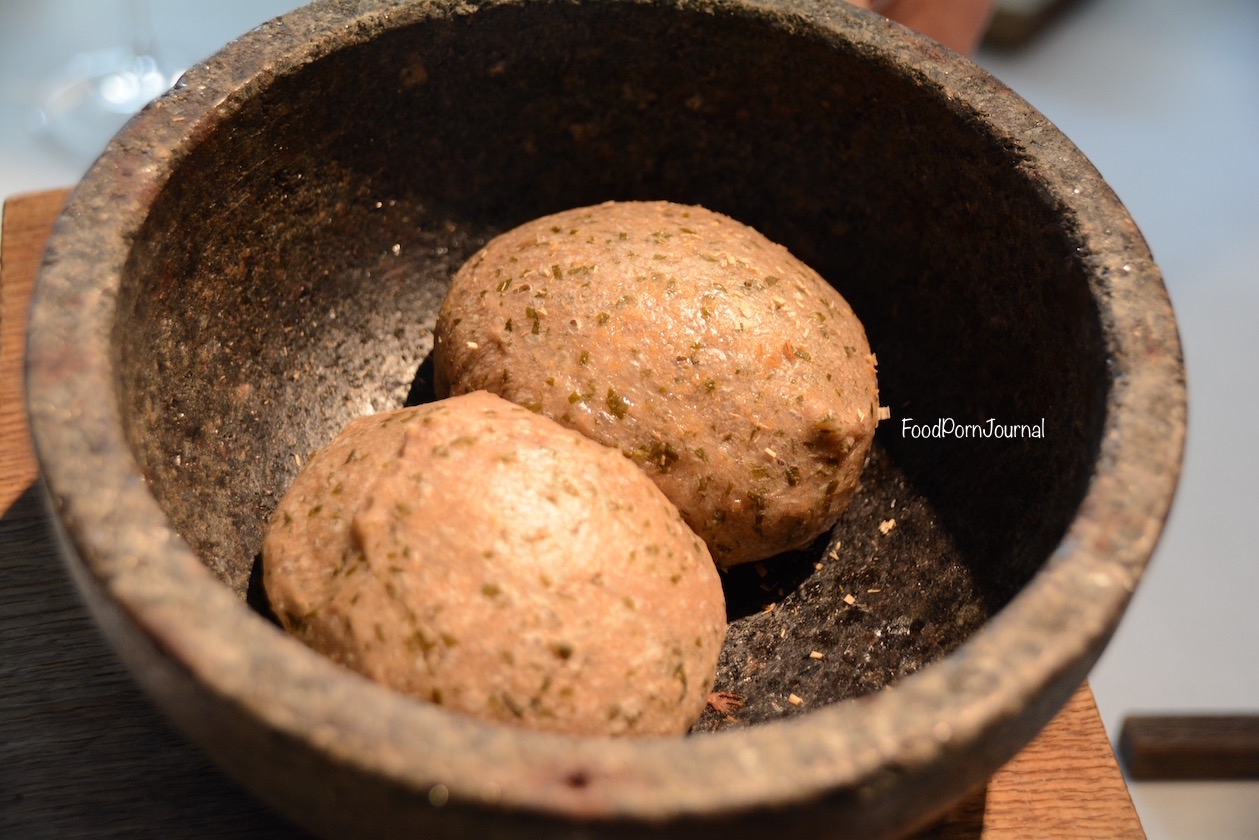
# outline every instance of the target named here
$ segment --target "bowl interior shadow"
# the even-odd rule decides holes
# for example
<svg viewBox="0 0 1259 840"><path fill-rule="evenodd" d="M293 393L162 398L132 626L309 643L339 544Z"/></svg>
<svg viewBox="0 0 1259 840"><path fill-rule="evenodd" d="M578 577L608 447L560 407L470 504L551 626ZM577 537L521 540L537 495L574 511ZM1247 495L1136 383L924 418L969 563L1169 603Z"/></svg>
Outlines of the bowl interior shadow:
<svg viewBox="0 0 1259 840"><path fill-rule="evenodd" d="M275 81L192 149L156 200L127 261L114 335L119 395L130 445L164 511L223 584L246 598L268 516L305 459L354 417L422 399L434 317L453 272L495 233L545 213L611 199L665 199L703 205L751 224L811 265L838 288L862 318L879 361L881 400L893 413L880 429L861 489L831 535L812 549L726 574L731 628L716 687L746 698L737 715L707 712L698 729L744 726L879 689L950 653L1014 596L1048 558L1083 496L1100 441L1106 391L1105 347L1072 231L1009 147L964 110L827 34L770 26L760 16L625 4L502 6L420 23L337 52ZM902 429L905 420L1040 425L1044 438L915 438Z"/></svg>

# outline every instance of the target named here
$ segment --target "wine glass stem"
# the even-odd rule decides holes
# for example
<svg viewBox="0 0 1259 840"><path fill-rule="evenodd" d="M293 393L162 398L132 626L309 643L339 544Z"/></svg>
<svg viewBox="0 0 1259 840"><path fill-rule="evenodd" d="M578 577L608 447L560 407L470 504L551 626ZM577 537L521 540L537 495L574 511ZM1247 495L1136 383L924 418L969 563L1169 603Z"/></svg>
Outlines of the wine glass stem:
<svg viewBox="0 0 1259 840"><path fill-rule="evenodd" d="M153 55L154 41L150 11L147 0L128 0L128 15L130 19L134 54L138 56L146 56Z"/></svg>

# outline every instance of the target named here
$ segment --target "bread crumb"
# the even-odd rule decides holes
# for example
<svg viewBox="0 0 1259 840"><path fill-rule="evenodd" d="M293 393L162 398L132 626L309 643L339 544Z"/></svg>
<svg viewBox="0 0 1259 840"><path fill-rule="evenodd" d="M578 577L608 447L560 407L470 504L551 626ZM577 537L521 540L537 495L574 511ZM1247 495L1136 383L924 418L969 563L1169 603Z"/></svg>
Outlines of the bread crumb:
<svg viewBox="0 0 1259 840"><path fill-rule="evenodd" d="M844 595L843 601L850 606L856 604L856 599L851 593Z"/></svg>
<svg viewBox="0 0 1259 840"><path fill-rule="evenodd" d="M820 660L824 658L824 653L815 650L810 652L809 657L811 659Z"/></svg>
<svg viewBox="0 0 1259 840"><path fill-rule="evenodd" d="M878 528L883 535L887 535L896 525L895 517L887 520L882 521Z"/></svg>
<svg viewBox="0 0 1259 840"><path fill-rule="evenodd" d="M479 344L474 341L467 341L466 346L470 349L474 350L479 348Z"/></svg>
<svg viewBox="0 0 1259 840"><path fill-rule="evenodd" d="M802 698L793 693L788 695L788 700L792 705L799 706L804 702Z"/></svg>
<svg viewBox="0 0 1259 840"><path fill-rule="evenodd" d="M734 718L730 717L731 713L742 708L746 698L742 695L728 692L719 691L711 693L707 699L707 705L713 708L717 713L725 715L727 721L733 722Z"/></svg>

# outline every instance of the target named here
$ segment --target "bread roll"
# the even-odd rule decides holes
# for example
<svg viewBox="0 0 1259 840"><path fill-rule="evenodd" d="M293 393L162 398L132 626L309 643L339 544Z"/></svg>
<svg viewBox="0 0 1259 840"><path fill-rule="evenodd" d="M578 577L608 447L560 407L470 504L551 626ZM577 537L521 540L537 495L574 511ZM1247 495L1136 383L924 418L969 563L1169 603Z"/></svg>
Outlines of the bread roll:
<svg viewBox="0 0 1259 840"><path fill-rule="evenodd" d="M435 382L439 396L487 389L626 454L652 477L724 567L757 560L808 544L833 525L854 491L876 427L879 409L875 365L862 325L842 296L813 270L751 228L706 209L661 202L604 203L537 219L495 238L458 271L440 312L435 332Z"/></svg>
<svg viewBox="0 0 1259 840"><path fill-rule="evenodd" d="M355 421L303 468L272 517L263 545L264 584L274 611L287 631L332 658L398 691L479 717L538 729L581 734L684 734L702 711L712 686L726 625L722 587L708 551L661 492L622 454L483 391Z"/></svg>

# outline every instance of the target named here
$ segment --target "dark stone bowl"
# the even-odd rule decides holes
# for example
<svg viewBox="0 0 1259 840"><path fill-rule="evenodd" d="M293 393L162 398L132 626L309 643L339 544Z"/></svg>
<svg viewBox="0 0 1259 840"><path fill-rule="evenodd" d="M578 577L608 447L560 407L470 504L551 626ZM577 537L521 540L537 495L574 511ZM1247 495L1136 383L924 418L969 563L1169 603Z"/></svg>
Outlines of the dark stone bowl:
<svg viewBox="0 0 1259 840"><path fill-rule="evenodd" d="M30 327L28 403L37 451L72 573L106 633L155 700L232 775L291 818L326 836L635 836L647 829L672 837L889 836L919 825L985 779L1049 721L1085 676L1114 628L1155 543L1177 482L1184 432L1184 375L1172 313L1156 267L1129 215L1084 157L1037 112L969 62L893 24L840 3L774 0L364 3L320 3L260 27L193 70L119 134L73 195L48 247ZM855 501L830 537L811 549L726 576L731 628L717 687L747 698L734 714L707 713L689 738L603 741L549 736L481 723L389 693L291 641L271 622L255 584L263 523L305 457L354 416L431 398L427 359L436 307L455 268L492 234L545 212L632 197L700 203L762 229L835 282L863 319L880 360L882 401L891 407ZM948 431L946 437L915 436L909 420ZM1020 437L979 437L989 420Z"/></svg>

